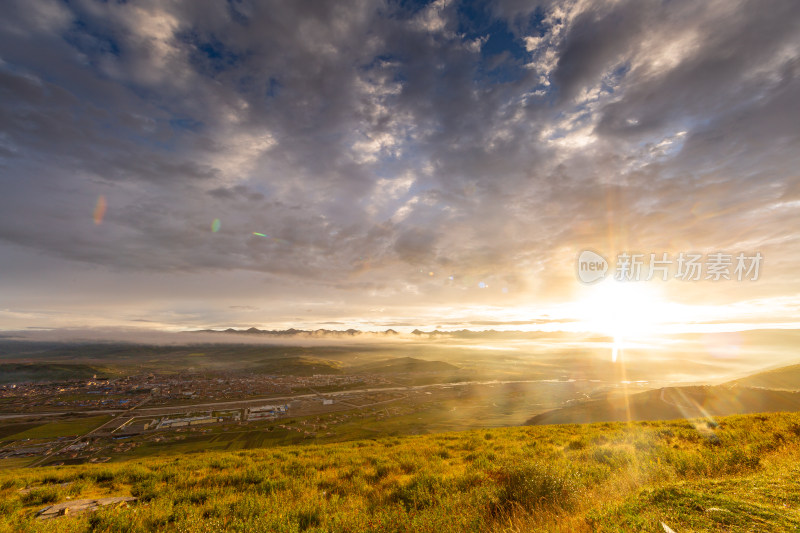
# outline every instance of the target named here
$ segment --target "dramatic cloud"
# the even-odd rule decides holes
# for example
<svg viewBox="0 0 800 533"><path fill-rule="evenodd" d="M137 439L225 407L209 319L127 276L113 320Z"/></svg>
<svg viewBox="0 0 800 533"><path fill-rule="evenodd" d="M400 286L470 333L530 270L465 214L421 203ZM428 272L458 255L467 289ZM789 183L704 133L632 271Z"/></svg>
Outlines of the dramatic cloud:
<svg viewBox="0 0 800 533"><path fill-rule="evenodd" d="M721 303L800 294L797 278L800 193L800 5L797 1L691 1L435 2L186 0L128 2L13 0L6 4L0 26L0 305L0 327L122 325L144 320L173 327L335 321L368 324L466 306L477 310L458 315L466 322L482 322L479 307L516 308L566 300L574 289L574 259L582 248L604 252L759 251L766 257L764 278L757 284L670 286L678 299Z"/></svg>

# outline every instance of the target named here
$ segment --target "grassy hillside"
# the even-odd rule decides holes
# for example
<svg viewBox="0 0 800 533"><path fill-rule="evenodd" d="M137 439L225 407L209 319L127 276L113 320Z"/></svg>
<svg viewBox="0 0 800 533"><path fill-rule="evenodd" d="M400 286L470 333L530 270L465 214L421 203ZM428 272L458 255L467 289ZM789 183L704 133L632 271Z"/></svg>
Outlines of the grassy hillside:
<svg viewBox="0 0 800 533"><path fill-rule="evenodd" d="M210 452L109 464L0 470L0 531L314 531L640 531L663 532L662 522L675 531L784 531L800 529L800 413L727 417L713 423L685 421L525 427L232 452ZM33 519L34 512L50 503L73 499L129 495L140 498L134 505L44 521Z"/></svg>
<svg viewBox="0 0 800 533"><path fill-rule="evenodd" d="M400 357L351 367L347 369L349 373L382 373L389 374L404 373L427 372L440 372L457 371L460 367L441 361L430 361L409 357Z"/></svg>
<svg viewBox="0 0 800 533"><path fill-rule="evenodd" d="M341 363L329 360L306 356L290 356L269 359L265 359L259 364L249 368L249 372L256 374L279 375L310 376L317 374L342 374Z"/></svg>
<svg viewBox="0 0 800 533"><path fill-rule="evenodd" d="M28 382L36 382L57 381L77 379L90 379L95 375L104 376L108 373L102 368L84 364L32 363L5 363L0 365L0 384L4 384Z"/></svg>
<svg viewBox="0 0 800 533"><path fill-rule="evenodd" d="M550 424L583 423L636 420L668 420L682 418L783 411L800 411L800 392L768 390L724 385L717 386L668 387L629 395L614 395L601 399L586 401L537 415L528 420L528 424Z"/></svg>
<svg viewBox="0 0 800 533"><path fill-rule="evenodd" d="M758 387L772 389L795 390L800 390L800 364L799 364L762 372L730 382L729 384L748 387Z"/></svg>

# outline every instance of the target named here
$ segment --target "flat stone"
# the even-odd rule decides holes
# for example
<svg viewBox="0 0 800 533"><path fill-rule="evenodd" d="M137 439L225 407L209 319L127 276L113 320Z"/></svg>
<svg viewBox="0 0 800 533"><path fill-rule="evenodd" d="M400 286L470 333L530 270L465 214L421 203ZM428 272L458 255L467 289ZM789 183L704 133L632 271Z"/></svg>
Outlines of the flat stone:
<svg viewBox="0 0 800 533"><path fill-rule="evenodd" d="M49 519L86 511L93 511L104 506L126 504L138 500L134 497L123 497L110 497L94 499L85 499L61 502L44 508L37 513L37 518L42 519Z"/></svg>

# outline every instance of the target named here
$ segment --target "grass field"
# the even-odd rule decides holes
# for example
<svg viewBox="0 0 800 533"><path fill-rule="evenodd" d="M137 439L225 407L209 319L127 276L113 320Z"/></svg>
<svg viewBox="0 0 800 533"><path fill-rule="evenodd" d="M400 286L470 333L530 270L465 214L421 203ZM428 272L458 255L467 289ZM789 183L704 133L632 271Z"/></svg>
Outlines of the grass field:
<svg viewBox="0 0 800 533"><path fill-rule="evenodd" d="M384 438L341 443L155 457L98 465L6 469L0 473L0 531L287 531L663 531L662 522L675 531L787 531L800 529L800 413L778 413L707 420L502 428L443 434ZM41 522L34 518L34 512L52 501L105 496L134 495L140 499L135 505Z"/></svg>
<svg viewBox="0 0 800 533"><path fill-rule="evenodd" d="M77 436L82 435L98 427L112 418L106 415L99 416L89 417L60 421L55 421L42 424L27 428L22 431L12 435L8 435L7 438L16 440L27 439L44 439L55 438L63 436Z"/></svg>
<svg viewBox="0 0 800 533"><path fill-rule="evenodd" d="M11 423L0 424L0 440L9 439L9 440L17 434L19 434L42 425L42 422L13 422Z"/></svg>

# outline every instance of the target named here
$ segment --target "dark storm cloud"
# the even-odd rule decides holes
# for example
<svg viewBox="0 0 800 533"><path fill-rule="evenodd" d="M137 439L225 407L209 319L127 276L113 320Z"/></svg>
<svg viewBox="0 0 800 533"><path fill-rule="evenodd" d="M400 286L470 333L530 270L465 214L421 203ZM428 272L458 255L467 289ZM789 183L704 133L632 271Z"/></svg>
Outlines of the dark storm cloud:
<svg viewBox="0 0 800 533"><path fill-rule="evenodd" d="M577 16L571 26L567 36L559 50L559 58L552 78L559 90L559 98L564 101L574 98L579 91L588 85L594 85L599 77L625 57L640 36L646 21L645 16L651 15L650 24L654 23L658 14L645 2L634 2L610 11L603 9L599 3L596 9L588 9Z"/></svg>
<svg viewBox="0 0 800 533"><path fill-rule="evenodd" d="M576 2L408 3L360 1L228 2L212 1L113 3L30 0L8 4L0 28L0 240L10 245L124 272L189 272L254 271L276 275L290 286L312 282L338 290L382 293L438 289L435 281L408 277L421 270L458 272L462 279L497 281L517 292L555 290L563 279L563 252L615 235L612 245L662 249L679 244L701 248L779 243L796 223L797 209L775 206L797 198L799 10L797 2ZM92 213L101 194L109 205L102 223L94 224Z"/></svg>
<svg viewBox="0 0 800 533"><path fill-rule="evenodd" d="M701 4L692 9L675 10L674 14L665 6L656 16L677 29L703 21L693 42L686 45L695 49L673 68L662 74L658 72L639 77L632 71L633 80L623 99L605 107L598 127L601 132L631 136L656 131L671 124L691 123L694 118L709 118L763 105L753 101L763 98L768 101L774 97L770 86L793 77L797 61L796 51L797 33L800 28L800 5L792 2L778 2L767 6L759 2L744 2L735 9L724 10L713 4ZM617 18L613 12L607 18Z"/></svg>

